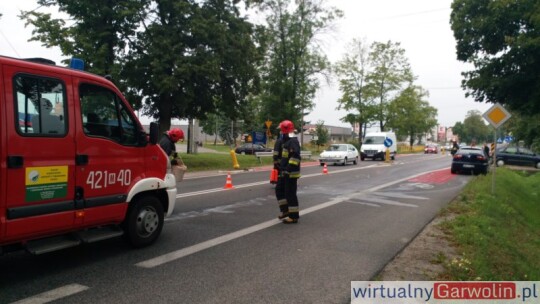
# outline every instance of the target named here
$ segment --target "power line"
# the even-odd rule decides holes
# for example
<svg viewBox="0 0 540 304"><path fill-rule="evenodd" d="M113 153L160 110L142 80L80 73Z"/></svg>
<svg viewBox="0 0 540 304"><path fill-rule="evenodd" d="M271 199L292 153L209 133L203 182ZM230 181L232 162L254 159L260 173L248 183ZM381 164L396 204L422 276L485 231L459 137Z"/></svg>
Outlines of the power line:
<svg viewBox="0 0 540 304"><path fill-rule="evenodd" d="M0 30L0 34L3 36L7 43L15 53L18 56L16 57L21 57L14 47L13 46L5 34Z"/></svg>

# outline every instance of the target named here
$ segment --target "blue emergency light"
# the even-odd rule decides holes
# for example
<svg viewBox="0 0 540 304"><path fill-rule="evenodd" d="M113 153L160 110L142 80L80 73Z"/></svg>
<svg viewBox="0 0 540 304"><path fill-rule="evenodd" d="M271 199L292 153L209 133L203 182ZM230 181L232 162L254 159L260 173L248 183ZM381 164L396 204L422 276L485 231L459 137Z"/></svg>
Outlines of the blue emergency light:
<svg viewBox="0 0 540 304"><path fill-rule="evenodd" d="M70 68L84 71L84 62L83 60L78 58L72 57L70 60L69 68L70 66Z"/></svg>

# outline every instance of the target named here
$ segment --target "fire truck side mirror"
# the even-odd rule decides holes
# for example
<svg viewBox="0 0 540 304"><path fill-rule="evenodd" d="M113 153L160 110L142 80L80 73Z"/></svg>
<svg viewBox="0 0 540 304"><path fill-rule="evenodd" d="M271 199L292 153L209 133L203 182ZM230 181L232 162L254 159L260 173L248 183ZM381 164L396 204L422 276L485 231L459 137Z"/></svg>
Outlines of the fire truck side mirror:
<svg viewBox="0 0 540 304"><path fill-rule="evenodd" d="M151 122L150 125L149 142L154 145L158 143L159 128L158 124L154 122Z"/></svg>

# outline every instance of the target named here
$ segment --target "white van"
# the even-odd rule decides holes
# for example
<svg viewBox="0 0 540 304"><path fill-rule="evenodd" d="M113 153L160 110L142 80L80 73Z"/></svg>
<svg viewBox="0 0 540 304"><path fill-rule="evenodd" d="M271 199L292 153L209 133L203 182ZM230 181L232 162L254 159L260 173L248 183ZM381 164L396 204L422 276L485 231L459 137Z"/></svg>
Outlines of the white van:
<svg viewBox="0 0 540 304"><path fill-rule="evenodd" d="M378 158L384 160L386 151L385 140L389 139L388 140L391 159L394 160L397 153L397 141L395 133L391 132L379 132L375 133L366 133L363 143L361 147L361 153L360 157L363 162L367 158L371 158L374 160Z"/></svg>

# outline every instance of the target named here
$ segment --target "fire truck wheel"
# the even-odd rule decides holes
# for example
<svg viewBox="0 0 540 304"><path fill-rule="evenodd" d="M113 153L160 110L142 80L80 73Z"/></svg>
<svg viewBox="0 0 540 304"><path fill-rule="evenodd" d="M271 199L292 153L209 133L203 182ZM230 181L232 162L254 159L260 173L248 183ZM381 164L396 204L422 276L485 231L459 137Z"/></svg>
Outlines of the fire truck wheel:
<svg viewBox="0 0 540 304"><path fill-rule="evenodd" d="M147 246L156 241L162 229L164 222L164 217L163 208L159 200L153 196L141 196L134 200L129 208L127 217L124 224L125 234L128 240L133 246L138 248Z"/></svg>

